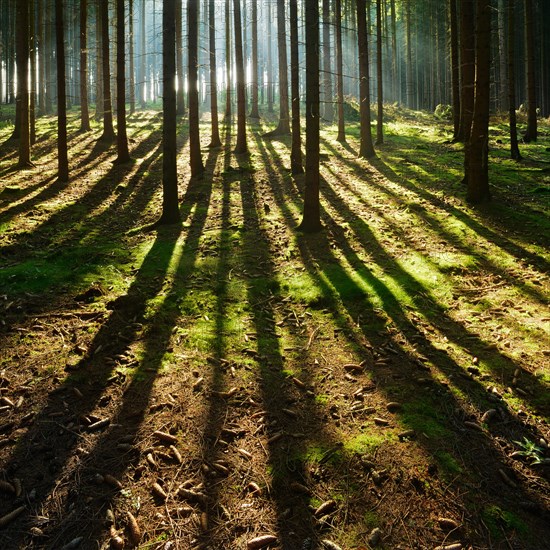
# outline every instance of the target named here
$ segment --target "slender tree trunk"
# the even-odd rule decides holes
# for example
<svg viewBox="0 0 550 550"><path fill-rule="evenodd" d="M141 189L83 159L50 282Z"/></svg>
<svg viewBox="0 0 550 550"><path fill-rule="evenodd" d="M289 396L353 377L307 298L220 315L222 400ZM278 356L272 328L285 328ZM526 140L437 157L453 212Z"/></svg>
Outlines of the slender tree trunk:
<svg viewBox="0 0 550 550"><path fill-rule="evenodd" d="M473 0L461 0L460 31L460 59L461 73L460 122L458 134L456 141L467 143L470 136L472 122L474 103L475 56L475 39L474 28L472 23L474 19L474 9Z"/></svg>
<svg viewBox="0 0 550 550"><path fill-rule="evenodd" d="M53 81L52 74L52 52L53 50L52 45L53 41L52 34L51 2L51 0L45 0L45 42L44 46L45 54L45 87L44 110L44 114L51 114L52 110Z"/></svg>
<svg viewBox="0 0 550 550"><path fill-rule="evenodd" d="M30 135L30 144L33 145L36 141L36 95L37 83L36 50L35 12L35 0L29 0L30 18L29 16L30 34L30 64L31 84L29 98L29 113Z"/></svg>
<svg viewBox="0 0 550 550"><path fill-rule="evenodd" d="M126 117L125 103L126 95L126 80L125 57L125 4L124 0L117 0L116 5L116 23L117 45L116 59L117 69L117 75L116 79L117 83L117 163L125 163L131 161L128 147Z"/></svg>
<svg viewBox="0 0 550 550"><path fill-rule="evenodd" d="M319 93L319 47L319 13L318 0L305 0L306 55L306 107L305 111L306 125L306 149L305 172L304 208L302 220L298 228L307 233L317 232L321 230L319 190L320 184L319 161L319 130L320 126Z"/></svg>
<svg viewBox="0 0 550 550"><path fill-rule="evenodd" d="M415 88L413 80L412 46L411 25L411 6L410 4L411 0L405 0L406 2L405 11L406 45L406 100L408 108L415 108Z"/></svg>
<svg viewBox="0 0 550 550"><path fill-rule="evenodd" d="M45 100L44 96L45 82L45 44L44 21L44 0L38 0L38 56L39 56L38 61L38 111L41 116L45 114Z"/></svg>
<svg viewBox="0 0 550 550"><path fill-rule="evenodd" d="M498 42L499 64L499 90L498 94L500 102L499 107L502 111L508 110L508 99L507 57L506 36L507 32L506 21L506 17L505 0L498 0Z"/></svg>
<svg viewBox="0 0 550 550"><path fill-rule="evenodd" d="M292 136L291 153L290 157L291 161L291 173L296 174L303 173L300 129L301 125L300 118L299 68L298 28L297 0L289 0L290 16L290 44L291 66L291 90Z"/></svg>
<svg viewBox="0 0 550 550"><path fill-rule="evenodd" d="M57 138L58 142L58 180L65 183L69 181L69 172L67 146L67 116L66 112L65 67L64 32L63 11L63 0L55 0L55 17L56 39L57 81L57 100L58 134Z"/></svg>
<svg viewBox="0 0 550 550"><path fill-rule="evenodd" d="M460 77L459 54L458 27L458 20L456 0L449 0L450 24L451 54L451 67L452 89L453 126L453 140L458 140L460 121Z"/></svg>
<svg viewBox="0 0 550 550"><path fill-rule="evenodd" d="M253 0L252 3L252 78L251 111L249 116L256 119L260 118L258 103L258 23L257 4L257 0Z"/></svg>
<svg viewBox="0 0 550 550"><path fill-rule="evenodd" d="M180 217L178 205L178 183L177 178L176 95L175 85L176 81L176 11L179 6L181 12L181 3L176 0L164 0L163 15L163 46L162 50L163 68L163 139L162 144L163 158L163 190L162 213L157 225L180 223Z"/></svg>
<svg viewBox="0 0 550 550"><path fill-rule="evenodd" d="M515 0L508 0L508 34L507 57L507 72L509 121L510 127L510 134L511 158L518 161L522 159L519 148L518 141L516 113L516 94L515 87L516 87L515 76L515 10L514 6Z"/></svg>
<svg viewBox="0 0 550 550"><path fill-rule="evenodd" d="M240 154L248 152L246 137L246 109L245 86L245 81L243 55L241 20L240 0L233 0L234 10L234 22L235 44L236 71L237 83L237 138L234 152Z"/></svg>
<svg viewBox="0 0 550 550"><path fill-rule="evenodd" d="M141 0L141 10L140 33L140 52L141 56L140 63L140 76L138 86L138 95L141 106L141 109L145 109L147 101L147 93L149 89L149 84L147 81L147 60L146 37L146 0Z"/></svg>
<svg viewBox="0 0 550 550"><path fill-rule="evenodd" d="M393 94L393 101L400 101L401 95L400 86L400 82L397 75L397 30L396 17L395 0L391 0L390 3L391 29L392 27L392 56L391 75Z"/></svg>
<svg viewBox="0 0 550 550"><path fill-rule="evenodd" d="M266 5L267 13L267 104L269 113L273 113L273 104L274 100L273 95L274 86L273 81L273 65L272 42L272 12L271 3L269 0Z"/></svg>
<svg viewBox="0 0 550 550"><path fill-rule="evenodd" d="M29 92L28 83L29 61L29 4L28 0L20 0L17 2L16 27L17 80L17 86L16 107L19 112L19 127L18 131L19 143L18 168L26 168L32 166L30 156L31 152L30 141L29 108Z"/></svg>
<svg viewBox="0 0 550 550"><path fill-rule="evenodd" d="M345 129L344 106L343 77L343 63L342 40L342 17L341 0L335 0L335 16L336 38L336 53L337 75L337 99L338 121L338 128L337 141L344 143L346 142Z"/></svg>
<svg viewBox="0 0 550 550"><path fill-rule="evenodd" d="M536 141L538 136L536 107L537 109L535 67L534 25L533 14L533 5L532 0L524 0L525 14L525 40L526 62L527 101L528 106L527 117L527 128L523 138L526 143Z"/></svg>
<svg viewBox="0 0 550 550"><path fill-rule="evenodd" d="M100 6L101 0L96 0L96 106L94 119L98 122L103 121L103 85L102 44L102 34L101 8Z"/></svg>
<svg viewBox="0 0 550 550"><path fill-rule="evenodd" d="M216 51L216 39L215 16L215 4L214 0L209 0L209 44L210 66L210 87L211 119L211 134L212 132L210 147L221 147L221 142L219 134L218 109L218 93L217 74Z"/></svg>
<svg viewBox="0 0 550 550"><path fill-rule="evenodd" d="M177 80L177 115L185 115L185 110L184 78L183 57L183 33L182 10L182 0L176 0L176 18L175 22L176 28L176 58Z"/></svg>
<svg viewBox="0 0 550 550"><path fill-rule="evenodd" d="M371 124L370 98L369 63L366 15L366 9L365 0L356 0L357 12L357 25L359 56L360 90L360 114L361 136L359 157L370 158L376 156L372 139Z"/></svg>
<svg viewBox="0 0 550 550"><path fill-rule="evenodd" d="M490 200L490 193L488 177L488 135L490 100L490 63L491 27L491 11L490 0L477 0L476 27L476 70L475 101L472 128L466 154L466 159L465 163L466 171L465 177L467 185L467 201L472 204L480 204Z"/></svg>
<svg viewBox="0 0 550 550"><path fill-rule="evenodd" d="M200 147L199 112L199 98L197 77L198 69L198 0L187 0L188 26L188 58L189 92L189 135L191 176L194 177L201 175L204 171Z"/></svg>
<svg viewBox="0 0 550 550"><path fill-rule="evenodd" d="M232 75L231 66L231 31L230 8L230 0L225 0L225 49L226 71L226 92L225 115L226 121L230 122L232 114L231 101L231 79Z"/></svg>
<svg viewBox="0 0 550 550"><path fill-rule="evenodd" d="M273 130L264 136L280 136L290 134L289 113L288 88L288 65L286 45L285 0L277 0L277 41L278 47L279 77L279 119L278 126Z"/></svg>
<svg viewBox="0 0 550 550"><path fill-rule="evenodd" d="M81 122L80 131L85 132L90 131L90 126L88 102L88 89L87 85L88 81L87 56L87 0L81 0L80 3L80 96Z"/></svg>
<svg viewBox="0 0 550 550"><path fill-rule="evenodd" d="M102 48L102 65L103 87L103 132L100 140L107 143L113 142L116 138L113 126L113 118L111 97L110 78L109 38L109 23L108 0L100 0L100 12L102 31L102 38L101 42Z"/></svg>
<svg viewBox="0 0 550 550"><path fill-rule="evenodd" d="M331 70L331 62L330 58L331 54L330 33L330 0L322 0L322 14L323 44L322 48L323 52L323 119L330 123L333 121L334 115Z"/></svg>
<svg viewBox="0 0 550 550"><path fill-rule="evenodd" d="M382 29L381 6L381 0L377 0L376 5L377 31L377 135L376 144L378 145L382 144L384 140L383 133L383 83L382 60Z"/></svg>
<svg viewBox="0 0 550 550"><path fill-rule="evenodd" d="M135 87L135 73L134 50L134 40L135 36L134 31L134 4L133 0L129 0L129 93L130 115L132 115L135 111L136 106L135 104L136 100Z"/></svg>

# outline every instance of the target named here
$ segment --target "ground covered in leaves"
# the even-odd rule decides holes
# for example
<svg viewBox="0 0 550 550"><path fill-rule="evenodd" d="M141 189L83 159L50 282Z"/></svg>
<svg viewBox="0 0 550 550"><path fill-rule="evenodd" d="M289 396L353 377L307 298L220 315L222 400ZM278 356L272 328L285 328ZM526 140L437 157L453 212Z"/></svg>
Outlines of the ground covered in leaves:
<svg viewBox="0 0 550 550"><path fill-rule="evenodd" d="M138 112L129 118L132 164L114 165L115 150L98 147L99 126L88 134L77 134L77 114L73 113L70 139L71 183L56 182L55 118L40 118L34 170L16 171L16 144L6 142L12 127L1 127L0 194L0 547L4 549L72 548L223 549L543 549L550 541L549 360L548 261L549 125L542 123L539 143L522 147L523 163L508 161L506 127L496 119L491 129L492 204L475 210L465 205L461 176L462 146L450 143L449 126L424 113L387 112L385 144L378 147L378 157L369 162L357 158L357 127L348 126L348 144L337 143L334 127L322 130L322 230L318 235L298 234L304 178L289 174L289 141L261 138L269 123L249 125L250 156L233 156L230 129L225 125L222 149L208 150L208 120L202 126L206 175L189 180L186 120L180 122L179 174L182 226L151 229L160 214L162 163L160 117L156 111Z"/></svg>

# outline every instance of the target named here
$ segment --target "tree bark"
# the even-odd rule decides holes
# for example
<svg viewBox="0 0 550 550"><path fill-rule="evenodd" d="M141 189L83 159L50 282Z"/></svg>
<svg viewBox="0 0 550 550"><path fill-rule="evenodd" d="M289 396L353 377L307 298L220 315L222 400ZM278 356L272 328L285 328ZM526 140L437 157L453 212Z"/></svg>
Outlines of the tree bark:
<svg viewBox="0 0 550 550"><path fill-rule="evenodd" d="M488 177L488 135L490 100L490 64L491 28L491 11L490 0L478 0L477 5L475 40L476 67L475 99L472 128L468 145L466 149L466 157L465 162L466 172L465 177L467 185L467 201L472 204L480 204L490 200L490 193Z"/></svg>
<svg viewBox="0 0 550 550"><path fill-rule="evenodd" d="M163 189L162 214L156 225L175 224L180 223L180 217L178 205L178 184L177 177L176 92L175 88L176 78L176 18L177 0L164 0L163 15L163 46L162 50L163 68L163 138L162 145L163 155L162 160L163 180L162 185Z"/></svg>
<svg viewBox="0 0 550 550"><path fill-rule="evenodd" d="M209 22L209 45L210 67L210 94L211 126L211 138L210 147L221 147L221 142L219 133L218 110L218 86L217 81L216 44L215 9L215 4L214 0L209 0L209 8L208 12Z"/></svg>
<svg viewBox="0 0 550 550"><path fill-rule="evenodd" d="M341 0L335 0L335 16L336 38L336 53L337 75L337 100L338 122L338 128L337 141L344 143L346 142L345 129L344 106L343 77L343 63L342 40L342 17Z"/></svg>
<svg viewBox="0 0 550 550"><path fill-rule="evenodd" d="M87 0L81 0L80 5L80 100L81 120L80 131L85 132L90 131L90 126L88 100L88 90L87 83L88 79L87 60L88 53L87 52Z"/></svg>
<svg viewBox="0 0 550 550"><path fill-rule="evenodd" d="M225 116L226 121L230 122L232 114L231 97L231 79L232 75L231 66L231 31L230 8L230 0L225 0L225 50L226 72L226 89Z"/></svg>
<svg viewBox="0 0 550 550"><path fill-rule="evenodd" d="M199 112L199 98L197 77L198 69L198 0L187 0L188 24L188 62L189 88L188 92L189 104L189 130L190 160L191 176L194 177L201 175L204 171L200 147Z"/></svg>
<svg viewBox="0 0 550 550"><path fill-rule="evenodd" d="M323 44L322 48L323 52L323 119L328 122L332 123L334 116L331 69L330 23L330 0L322 0L322 12Z"/></svg>
<svg viewBox="0 0 550 550"><path fill-rule="evenodd" d="M460 31L460 59L461 73L460 122L458 134L456 141L467 143L469 139L472 123L474 104L475 55L475 39L474 28L472 23L474 19L474 9L473 0L461 0Z"/></svg>
<svg viewBox="0 0 550 550"><path fill-rule="evenodd" d="M376 144L378 145L382 144L384 140L383 133L383 83L382 60L382 29L381 6L381 0L376 0L376 7L377 31L377 135Z"/></svg>
<svg viewBox="0 0 550 550"><path fill-rule="evenodd" d="M63 20L63 4L62 0L55 0L55 19L56 37L57 81L57 89L58 145L58 180L64 183L68 182L69 178L68 156L67 149L67 125L66 102L65 75L64 23Z"/></svg>
<svg viewBox="0 0 550 550"><path fill-rule="evenodd" d="M449 0L450 24L451 54L451 68L452 90L453 125L453 140L458 140L460 121L460 76L459 53L458 28L457 0Z"/></svg>
<svg viewBox="0 0 550 550"><path fill-rule="evenodd" d="M235 45L236 76L237 98L237 138L234 152L240 154L248 152L246 137L246 110L245 83L242 36L241 19L240 0L233 0L234 10L234 23Z"/></svg>
<svg viewBox="0 0 550 550"><path fill-rule="evenodd" d="M133 0L129 0L129 93L130 115L132 115L135 111L135 101L136 97L135 90L135 73L134 50L134 40L135 36L134 29L134 4Z"/></svg>
<svg viewBox="0 0 550 550"><path fill-rule="evenodd" d="M306 149L304 206L303 217L298 229L308 233L321 231L319 189L320 178L319 169L319 130L320 124L319 95L319 15L318 0L305 0L306 55Z"/></svg>
<svg viewBox="0 0 550 550"><path fill-rule="evenodd" d="M526 143L536 141L538 136L536 107L537 109L535 66L534 27L532 0L524 0L525 14L525 40L526 62L527 101L527 128L523 138Z"/></svg>
<svg viewBox="0 0 550 550"><path fill-rule="evenodd" d="M126 85L125 52L125 4L124 0L117 0L116 6L117 12L116 24L117 34L117 50L116 54L117 74L117 163L125 163L131 160L128 147L125 102L126 96Z"/></svg>
<svg viewBox="0 0 550 550"><path fill-rule="evenodd" d="M16 27L17 80L17 85L16 108L19 112L19 127L17 132L19 139L18 167L25 168L32 166L30 155L31 155L30 132L29 107L29 90L28 83L29 61L29 4L28 0L20 0L17 2Z"/></svg>
<svg viewBox="0 0 550 550"><path fill-rule="evenodd" d="M109 23L108 0L99 0L100 4L100 12L102 31L101 45L102 47L102 66L103 88L103 132L99 140L108 143L112 143L116 138L113 126L113 118L111 97L110 78L109 40Z"/></svg>
<svg viewBox="0 0 550 550"><path fill-rule="evenodd" d="M510 128L510 148L511 158L518 161L522 159L521 154L519 150L517 128L516 109L516 93L515 88L516 86L515 77L515 11L514 4L515 0L508 0L508 33L507 56L507 71L509 122Z"/></svg>
<svg viewBox="0 0 550 550"><path fill-rule="evenodd" d="M370 103L369 59L366 17L366 7L365 0L356 0L357 14L357 25L359 56L360 90L360 131L361 135L359 156L365 158L371 158L376 156L372 139Z"/></svg>
<svg viewBox="0 0 550 550"><path fill-rule="evenodd" d="M185 109L184 79L183 62L183 35L182 12L182 0L176 0L175 4L176 6L175 19L176 31L176 60L177 82L177 95L176 99L177 103L177 115L185 115Z"/></svg>
<svg viewBox="0 0 550 550"><path fill-rule="evenodd" d="M258 1L254 0L252 2L252 82L251 105L251 111L249 117L256 119L260 118L258 100L258 25L257 2Z"/></svg>
<svg viewBox="0 0 550 550"><path fill-rule="evenodd" d="M299 68L298 33L298 23L297 0L289 0L290 16L290 40L291 62L291 90L292 136L291 153L290 157L291 161L291 170L292 174L298 174L303 173L300 129L301 125L300 118Z"/></svg>

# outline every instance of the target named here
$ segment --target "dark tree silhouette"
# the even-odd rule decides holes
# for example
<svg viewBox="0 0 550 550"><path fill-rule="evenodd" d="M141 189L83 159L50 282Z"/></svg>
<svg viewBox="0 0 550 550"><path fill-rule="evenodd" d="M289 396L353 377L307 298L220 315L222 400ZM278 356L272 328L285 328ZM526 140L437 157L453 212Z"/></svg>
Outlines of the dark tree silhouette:
<svg viewBox="0 0 550 550"><path fill-rule="evenodd" d="M300 116L299 66L298 35L298 25L297 0L289 0L290 16L290 44L291 66L291 109L292 125L291 164L291 172L295 174L303 173L300 129L301 125Z"/></svg>
<svg viewBox="0 0 550 550"><path fill-rule="evenodd" d="M252 83L251 106L250 118L260 118L258 100L259 99L258 95L258 24L257 1L253 0L252 5L252 71Z"/></svg>
<svg viewBox="0 0 550 550"><path fill-rule="evenodd" d="M460 121L458 134L456 141L467 143L469 139L472 122L474 103L475 56L475 40L474 27L472 23L474 20L474 9L473 0L462 0L460 6L460 61L461 73L460 78L461 82L460 105Z"/></svg>
<svg viewBox="0 0 550 550"><path fill-rule="evenodd" d="M538 136L536 108L537 109L535 68L536 62L535 57L533 9L533 5L532 0L524 0L525 40L526 62L527 104L527 128L523 138L526 143L536 141Z"/></svg>
<svg viewBox="0 0 550 550"><path fill-rule="evenodd" d="M19 152L18 167L22 168L31 167L32 165L31 159L29 105L28 70L29 72L29 5L28 0L19 0L17 6L16 23L17 77L17 90L16 109L19 114L19 119L16 123L16 131L13 132L19 139Z"/></svg>
<svg viewBox="0 0 550 550"><path fill-rule="evenodd" d="M184 78L183 63L183 33L182 10L182 0L176 0L175 25L176 23L176 61L177 83L177 115L185 115L185 110Z"/></svg>
<svg viewBox="0 0 550 550"><path fill-rule="evenodd" d="M376 144L378 145L382 144L384 140L383 133L383 82L382 59L382 28L381 5L381 0L376 0L377 42L377 120L377 133Z"/></svg>
<svg viewBox="0 0 550 550"><path fill-rule="evenodd" d="M235 46L237 93L237 138L234 152L238 154L246 153L248 149L246 138L246 109L245 86L245 81L243 55L241 20L240 0L234 0L234 24Z"/></svg>
<svg viewBox="0 0 550 550"><path fill-rule="evenodd" d="M67 120L66 105L65 72L66 74L65 63L64 32L63 7L63 0L55 0L55 17L56 39L57 81L57 100L58 134L57 138L58 146L58 181L66 183L69 179L69 172L67 146Z"/></svg>
<svg viewBox="0 0 550 550"><path fill-rule="evenodd" d="M113 119L111 95L110 78L109 38L109 17L108 0L98 0L99 4L101 21L101 28L102 32L101 39L102 63L103 93L103 132L99 140L107 143L112 143L116 138L113 126Z"/></svg>
<svg viewBox="0 0 550 550"><path fill-rule="evenodd" d="M319 100L319 11L318 0L305 0L306 59L306 107L305 111L306 125L306 149L304 205L303 218L298 228L307 233L321 231L319 189L320 178L319 169L319 131L320 123Z"/></svg>
<svg viewBox="0 0 550 550"><path fill-rule="evenodd" d="M88 54L87 49L87 0L81 0L80 5L80 104L81 120L80 131L85 132L90 131L90 126L88 100L88 88L87 83L88 79L87 58Z"/></svg>
<svg viewBox="0 0 550 550"><path fill-rule="evenodd" d="M125 101L126 97L126 80L125 76L126 72L125 63L125 4L124 0L117 0L116 6L117 52L116 60L117 70L117 76L116 74L117 87L117 163L125 163L131 160L128 148Z"/></svg>
<svg viewBox="0 0 550 550"><path fill-rule="evenodd" d="M344 109L343 73L342 31L342 17L341 0L335 0L335 16L336 38L336 61L337 83L337 99L338 121L338 128L337 141L344 143L346 142L345 130Z"/></svg>
<svg viewBox="0 0 550 550"><path fill-rule="evenodd" d="M518 139L516 109L516 99L515 56L515 15L514 0L508 0L508 38L507 59L508 79L507 77L508 91L508 102L509 114L511 158L515 160L521 160L521 154L519 150Z"/></svg>
<svg viewBox="0 0 550 550"><path fill-rule="evenodd" d="M216 56L216 48L215 44L216 40L215 13L215 4L214 0L209 0L209 45L210 67L210 92L211 114L211 138L210 147L221 147L221 142L219 134L218 109L217 69Z"/></svg>
<svg viewBox="0 0 550 550"><path fill-rule="evenodd" d="M460 76L459 53L458 27L457 0L449 0L450 26L451 65L452 89L453 126L453 140L458 140L460 121Z"/></svg>

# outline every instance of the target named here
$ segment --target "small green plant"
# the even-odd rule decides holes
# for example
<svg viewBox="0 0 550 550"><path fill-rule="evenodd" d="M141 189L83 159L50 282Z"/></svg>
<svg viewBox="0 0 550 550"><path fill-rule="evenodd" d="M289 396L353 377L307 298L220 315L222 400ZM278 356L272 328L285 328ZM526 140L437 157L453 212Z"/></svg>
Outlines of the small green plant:
<svg viewBox="0 0 550 550"><path fill-rule="evenodd" d="M529 460L531 465L541 464L546 461L542 456L544 450L535 443L524 437L523 442L517 441L513 441L522 449L514 453L515 456L522 456Z"/></svg>

